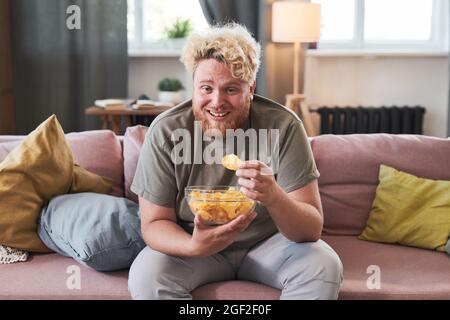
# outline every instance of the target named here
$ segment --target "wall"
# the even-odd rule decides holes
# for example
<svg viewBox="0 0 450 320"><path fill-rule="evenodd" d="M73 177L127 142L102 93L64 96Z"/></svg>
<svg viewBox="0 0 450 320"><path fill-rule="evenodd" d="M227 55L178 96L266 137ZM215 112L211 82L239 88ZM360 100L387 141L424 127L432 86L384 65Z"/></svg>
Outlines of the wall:
<svg viewBox="0 0 450 320"><path fill-rule="evenodd" d="M11 49L10 26L10 0L0 1L0 77L0 134L4 135L7 134L14 134L14 120L13 105L12 82L12 72Z"/></svg>
<svg viewBox="0 0 450 320"><path fill-rule="evenodd" d="M445 56L431 56L427 57L413 56L389 56L367 57L363 56L349 57L326 57L308 56L306 63L305 80L305 92L308 104L335 106L349 106L414 105L420 105L426 108L424 127L424 134L440 137L447 137L449 71L449 58Z"/></svg>
<svg viewBox="0 0 450 320"><path fill-rule="evenodd" d="M158 100L158 91L157 87L159 80L165 77L173 77L177 78L182 82L186 89L184 93L184 97L190 97L192 90L192 81L190 76L185 71L183 64L179 61L179 57L130 57L129 60L129 90L128 90L130 98L136 98L141 94L147 94L151 99Z"/></svg>
<svg viewBox="0 0 450 320"><path fill-rule="evenodd" d="M308 56L306 60L305 83L305 92L308 104L326 105L333 106L338 105L345 106L418 105L426 107L424 126L424 134L442 137L447 137L449 70L449 57L409 57L381 56L369 58L364 56L350 57L324 57ZM176 57L157 58L133 57L130 61L129 91L131 98L143 93L149 94L152 99L157 99L157 83L162 76L175 76L182 79L187 89L185 95L190 97L192 82L190 76L186 74L184 67ZM282 103L285 94L291 92L292 82L292 71L283 62L292 54L290 48L281 48L282 58L272 59L267 68L267 96ZM318 118L314 115L315 122L318 129Z"/></svg>
<svg viewBox="0 0 450 320"><path fill-rule="evenodd" d="M183 83L186 89L184 93L185 97L190 97L192 92L192 78L185 70L183 64L179 61L179 57L138 57L134 56L129 58L129 93L130 97L137 98L140 94L144 93L148 95L153 99L157 99L157 83L163 77L167 76L179 78ZM264 69L266 73L265 88L263 88L266 92L265 96L281 103L285 103L285 95L292 92L293 75L292 70L292 63L287 63L293 60L293 49L292 45L286 44L277 44L269 43L266 49L266 65ZM304 84L300 77L300 90ZM299 68L303 68L302 62Z"/></svg>

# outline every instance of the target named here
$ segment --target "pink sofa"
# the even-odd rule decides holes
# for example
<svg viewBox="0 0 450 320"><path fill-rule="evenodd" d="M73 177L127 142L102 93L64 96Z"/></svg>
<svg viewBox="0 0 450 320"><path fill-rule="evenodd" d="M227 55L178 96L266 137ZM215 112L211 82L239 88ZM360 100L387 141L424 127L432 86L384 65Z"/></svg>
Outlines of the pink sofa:
<svg viewBox="0 0 450 320"><path fill-rule="evenodd" d="M381 163L427 178L449 180L450 140L422 136L375 134L339 136L327 135L311 139L312 147L321 176L319 182L325 217L323 239L332 246L340 256L344 266L344 280L339 299L450 299L450 258L443 253L403 246L368 242L357 239L366 223L375 194L378 178L378 168ZM100 273L82 266L73 260L56 254L32 254L27 262L0 266L0 299L130 299L127 289L127 271ZM117 137L109 130L67 134L76 162L93 172L111 177L114 181L113 195L133 197L129 190L142 142L147 128L139 126L128 129L125 137ZM209 284L195 290L193 294L196 299L278 299L280 292L264 285L240 281L230 281ZM0 140L0 161L23 137L2 136ZM80 289L68 289L67 283L71 275L71 266L80 267ZM378 289L368 286L373 266L379 268L381 285Z"/></svg>

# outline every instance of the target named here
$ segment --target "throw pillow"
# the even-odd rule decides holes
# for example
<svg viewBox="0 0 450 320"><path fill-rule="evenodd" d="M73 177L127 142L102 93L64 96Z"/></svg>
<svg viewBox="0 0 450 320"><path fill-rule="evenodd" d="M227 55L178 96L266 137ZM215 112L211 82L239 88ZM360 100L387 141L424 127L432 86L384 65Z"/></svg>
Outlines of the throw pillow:
<svg viewBox="0 0 450 320"><path fill-rule="evenodd" d="M101 193L108 193L112 185L111 180L92 173L74 164L71 149L66 141L64 133L56 117L52 115L22 141L13 150L9 152L0 164L0 244L18 249L39 252L51 252L40 239L37 234L37 221L41 208L53 197L61 194L91 191Z"/></svg>
<svg viewBox="0 0 450 320"><path fill-rule="evenodd" d="M54 114L40 125L21 142L19 146L9 153L0 165L0 244L19 249L40 252L49 252L48 248L44 245L37 235L36 230L36 223L42 205L55 195L66 193L71 186L73 171L73 160L71 151L65 140L64 133Z"/></svg>
<svg viewBox="0 0 450 320"><path fill-rule="evenodd" d="M445 246L450 235L450 181L434 180L421 178L381 164L379 174L379 183L367 224L359 239L364 240L389 243L395 243L422 248L444 251Z"/></svg>
<svg viewBox="0 0 450 320"><path fill-rule="evenodd" d="M62 195L54 198L42 210L38 228L38 233L43 242L50 248L62 255L71 257L83 264L98 271L111 271L129 268L137 255L145 246L141 236L140 227L139 206L129 199L93 193L80 193L78 194Z"/></svg>
<svg viewBox="0 0 450 320"><path fill-rule="evenodd" d="M70 133L66 134L66 140L71 148L75 163L87 170L98 175L112 179L113 183L110 194L115 196L124 197L124 170L123 151L120 137L117 137L111 130L94 130L89 131Z"/></svg>
<svg viewBox="0 0 450 320"><path fill-rule="evenodd" d="M71 187L68 193L96 192L95 193L107 194L112 190L113 180L105 177L100 176L89 171L75 164L73 168L73 174Z"/></svg>

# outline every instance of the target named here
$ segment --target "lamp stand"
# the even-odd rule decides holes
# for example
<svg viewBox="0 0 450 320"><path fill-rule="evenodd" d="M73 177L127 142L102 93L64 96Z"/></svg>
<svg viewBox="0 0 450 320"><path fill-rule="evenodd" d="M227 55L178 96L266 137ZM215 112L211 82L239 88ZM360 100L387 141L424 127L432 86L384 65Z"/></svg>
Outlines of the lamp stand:
<svg viewBox="0 0 450 320"><path fill-rule="evenodd" d="M294 42L294 57L293 76L293 93L294 95L298 94L299 82L299 63L300 47L300 43L298 42Z"/></svg>

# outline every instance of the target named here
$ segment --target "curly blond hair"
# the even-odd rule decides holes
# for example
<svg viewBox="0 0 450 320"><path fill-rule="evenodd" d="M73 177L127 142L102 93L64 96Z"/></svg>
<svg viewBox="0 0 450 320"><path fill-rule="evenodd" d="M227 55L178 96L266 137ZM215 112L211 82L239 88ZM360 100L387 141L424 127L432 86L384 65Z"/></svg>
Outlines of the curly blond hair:
<svg viewBox="0 0 450 320"><path fill-rule="evenodd" d="M254 83L260 64L260 58L261 50L260 46L255 40L245 26L235 23L228 23L230 24L212 26L201 32L193 34L188 38L183 50L180 60L189 72L194 73L200 61L207 59L214 59L225 64L230 67L232 75L236 78L250 84Z"/></svg>

